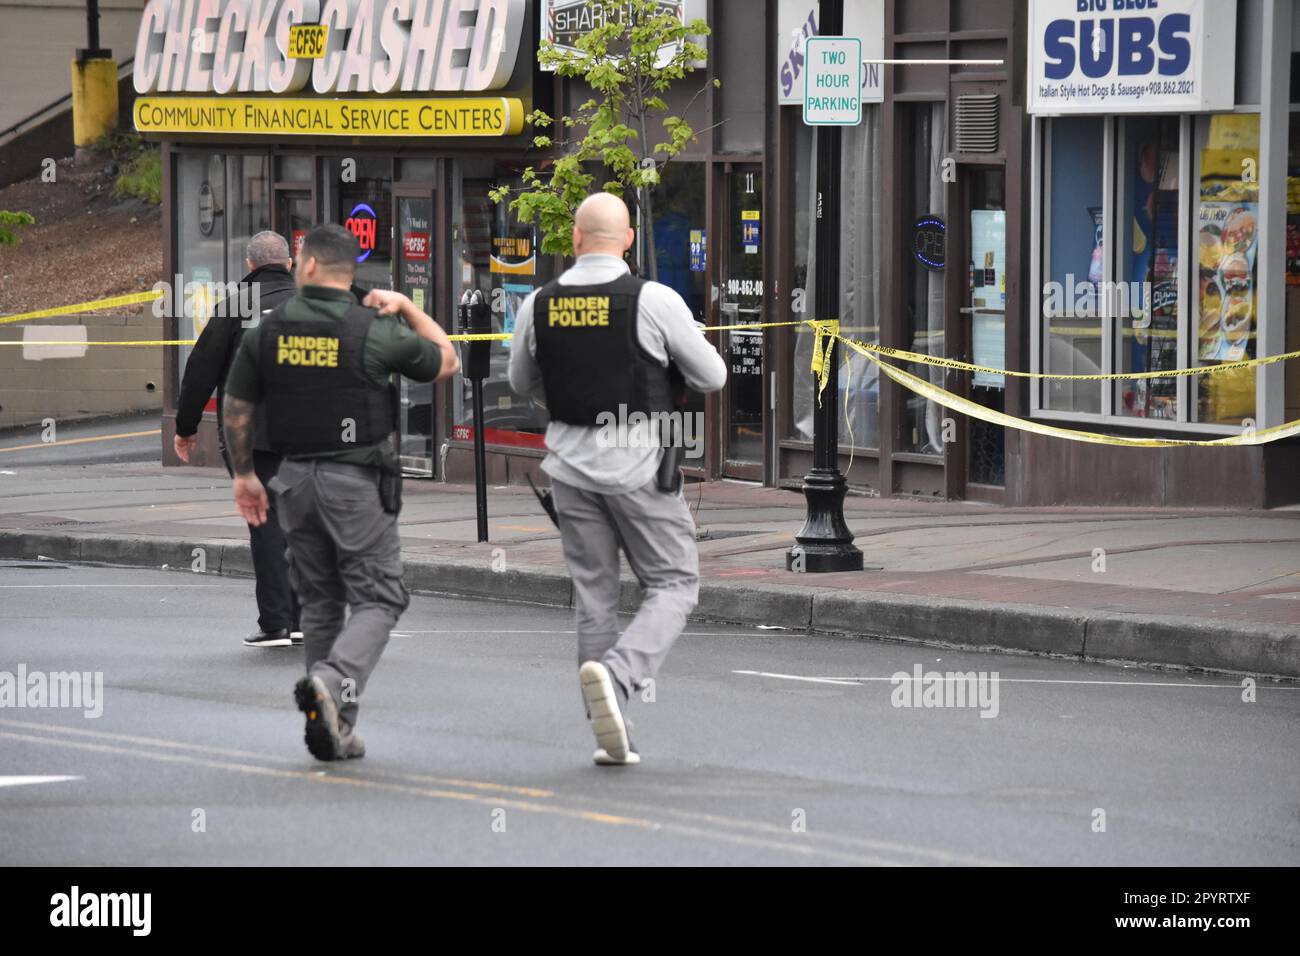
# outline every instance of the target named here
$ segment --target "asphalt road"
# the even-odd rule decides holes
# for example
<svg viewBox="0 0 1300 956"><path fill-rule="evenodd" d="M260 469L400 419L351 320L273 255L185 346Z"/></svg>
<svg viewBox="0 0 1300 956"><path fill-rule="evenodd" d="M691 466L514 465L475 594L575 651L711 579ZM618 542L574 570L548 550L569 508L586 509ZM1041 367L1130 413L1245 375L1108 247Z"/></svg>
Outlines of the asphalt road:
<svg viewBox="0 0 1300 956"><path fill-rule="evenodd" d="M247 650L239 642L252 620L251 581L173 572L7 564L0 565L0 672L103 672L102 717L71 708L0 708L0 863L29 865L270 864L1300 864L1300 688L1264 683L1246 704L1238 680L725 627L692 627L669 658L650 702L636 701L631 715L644 763L637 768L596 768L590 762L593 743L580 706L570 615L549 608L416 597L363 699L360 727L370 751L363 760L325 766L307 756L289 690L302 668L297 650ZM891 674L924 670L999 672L997 716L985 718L978 708L896 708Z"/></svg>
<svg viewBox="0 0 1300 956"><path fill-rule="evenodd" d="M31 466L64 464L69 466L128 462L158 462L161 458L159 412L152 412L81 422L56 423L52 441L45 441L46 430L40 426L4 430L0 435L0 476Z"/></svg>

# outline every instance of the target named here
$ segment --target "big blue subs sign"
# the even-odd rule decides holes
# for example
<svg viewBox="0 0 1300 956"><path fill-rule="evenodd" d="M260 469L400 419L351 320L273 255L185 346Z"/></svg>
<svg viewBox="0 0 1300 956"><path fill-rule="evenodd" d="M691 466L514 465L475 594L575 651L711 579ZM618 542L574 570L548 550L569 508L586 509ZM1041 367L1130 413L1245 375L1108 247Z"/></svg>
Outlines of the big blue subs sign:
<svg viewBox="0 0 1300 956"><path fill-rule="evenodd" d="M1236 30L1236 0L1029 0L1029 111L1038 115L1077 114L1196 112L1232 109L1234 102Z"/></svg>

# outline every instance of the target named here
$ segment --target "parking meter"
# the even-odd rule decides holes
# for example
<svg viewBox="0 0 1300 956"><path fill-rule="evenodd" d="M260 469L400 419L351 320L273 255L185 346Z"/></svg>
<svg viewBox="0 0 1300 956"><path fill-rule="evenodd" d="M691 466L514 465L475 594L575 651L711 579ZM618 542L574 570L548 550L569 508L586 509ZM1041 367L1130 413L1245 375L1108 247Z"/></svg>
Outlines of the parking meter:
<svg viewBox="0 0 1300 956"><path fill-rule="evenodd" d="M485 445L483 398L483 380L490 375L490 340L465 342L462 348L462 374L470 380L472 393L476 502L478 542L488 541ZM472 289L463 294L458 310L458 333L479 335L491 333L491 313L481 290Z"/></svg>
<svg viewBox="0 0 1300 956"><path fill-rule="evenodd" d="M481 290L473 289L466 292L462 297L458 312L458 332L464 334L483 335L492 333L490 309ZM463 374L473 381L480 381L490 376L490 341L473 341L465 344L462 351Z"/></svg>

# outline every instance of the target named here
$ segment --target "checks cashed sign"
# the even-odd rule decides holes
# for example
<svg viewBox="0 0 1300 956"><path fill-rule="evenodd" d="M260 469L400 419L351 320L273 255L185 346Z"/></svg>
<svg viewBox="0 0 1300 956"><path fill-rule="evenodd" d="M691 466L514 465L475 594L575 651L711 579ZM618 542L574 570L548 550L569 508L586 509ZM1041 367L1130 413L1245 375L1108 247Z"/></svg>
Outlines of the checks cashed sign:
<svg viewBox="0 0 1300 956"><path fill-rule="evenodd" d="M279 135L456 137L516 135L523 129L524 103L518 96L423 96L429 93L479 93L506 88L514 79L528 13L527 0L147 0L141 18L132 74L137 97L133 110L137 131L156 134L199 133Z"/></svg>
<svg viewBox="0 0 1300 956"><path fill-rule="evenodd" d="M1237 0L1029 0L1029 112L1037 114L1073 114L1198 112L1233 108Z"/></svg>

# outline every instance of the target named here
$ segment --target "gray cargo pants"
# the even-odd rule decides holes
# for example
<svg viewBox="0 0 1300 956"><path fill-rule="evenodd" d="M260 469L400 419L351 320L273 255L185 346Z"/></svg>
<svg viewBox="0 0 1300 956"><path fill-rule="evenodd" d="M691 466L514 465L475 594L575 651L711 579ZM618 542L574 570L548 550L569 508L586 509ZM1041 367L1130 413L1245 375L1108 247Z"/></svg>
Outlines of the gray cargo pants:
<svg viewBox="0 0 1300 956"><path fill-rule="evenodd" d="M559 516L563 552L573 581L579 664L590 660L601 661L629 694L654 677L698 601L699 573L694 521L683 495L660 492L653 480L634 492L618 495L595 494L553 479L554 502ZM620 547L642 588L643 598L637 614L620 637L618 629Z"/></svg>
<svg viewBox="0 0 1300 956"><path fill-rule="evenodd" d="M273 483L279 498L279 516L288 544L290 578L301 602L307 673L320 678L335 698L342 719L355 728L359 700L401 614L410 602L403 583L397 515L385 512L380 501L377 470L329 461L285 461Z"/></svg>

